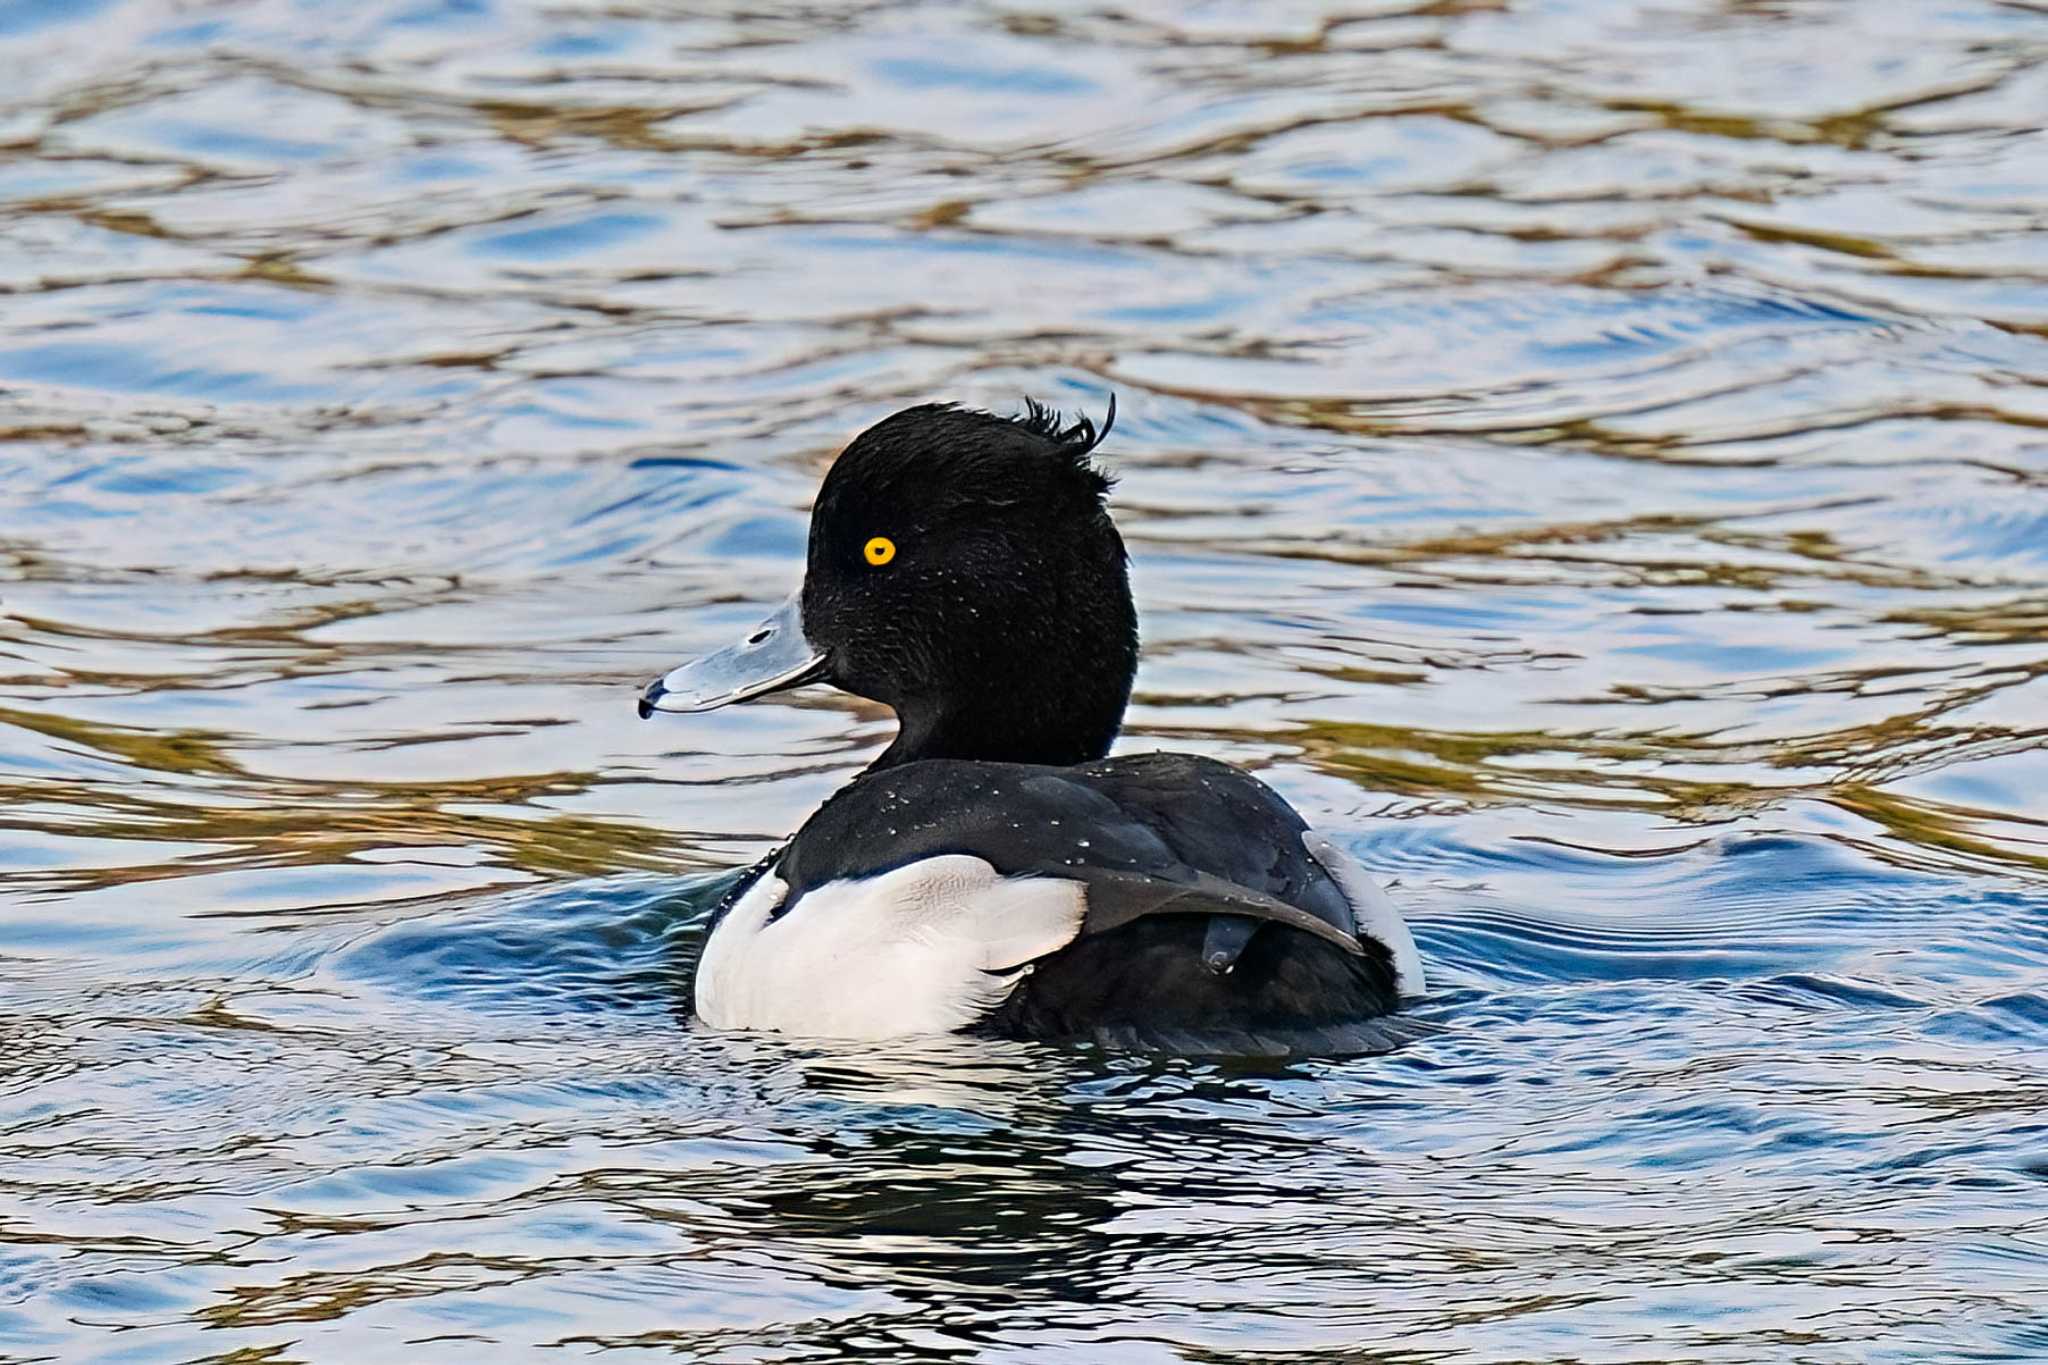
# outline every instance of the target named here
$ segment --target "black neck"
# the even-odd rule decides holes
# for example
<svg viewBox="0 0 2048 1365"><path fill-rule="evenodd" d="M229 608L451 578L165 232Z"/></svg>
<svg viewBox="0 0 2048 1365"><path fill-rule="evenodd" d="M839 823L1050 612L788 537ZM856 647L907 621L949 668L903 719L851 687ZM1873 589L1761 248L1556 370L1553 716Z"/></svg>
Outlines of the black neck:
<svg viewBox="0 0 2048 1365"><path fill-rule="evenodd" d="M1041 696L1037 706L1018 706L1010 695L983 707L905 702L899 710L899 730L892 744L870 764L869 772L924 759L940 758L1057 765L1079 764L1104 756L1118 731L1128 691L1128 683L1114 696Z"/></svg>
<svg viewBox="0 0 2048 1365"><path fill-rule="evenodd" d="M926 695L888 699L898 714L900 732L870 767L872 771L932 757L1068 766L1102 758L1116 737L1131 691L1139 651L1135 617L1127 590L1097 596L1090 610L1053 615L1068 625L1065 630L1021 632L1008 638L1002 656L977 659L959 682Z"/></svg>

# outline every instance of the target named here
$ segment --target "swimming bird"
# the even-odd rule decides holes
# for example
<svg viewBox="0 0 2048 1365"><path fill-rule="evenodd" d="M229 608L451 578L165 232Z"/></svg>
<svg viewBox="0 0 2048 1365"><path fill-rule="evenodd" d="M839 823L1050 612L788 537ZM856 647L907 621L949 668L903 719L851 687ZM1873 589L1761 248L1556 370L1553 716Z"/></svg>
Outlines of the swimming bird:
<svg viewBox="0 0 2048 1365"><path fill-rule="evenodd" d="M893 708L899 728L888 748L735 885L715 914L694 978L695 1013L712 1028L865 1039L958 1031L1177 1052L1267 1055L1382 1051L1420 1030L1393 1013L1425 984L1413 938L1381 887L1335 842L1311 829L1281 796L1243 770L1205 757L1168 751L1105 757L1122 724L1138 660L1138 631L1124 545L1106 505L1112 482L1092 456L1115 420L1114 398L1101 428L1032 402L1015 418L943 403L901 410L858 435L829 468L812 511L803 585L780 609L734 645L674 670L644 688L639 713L703 711L818 682Z"/></svg>

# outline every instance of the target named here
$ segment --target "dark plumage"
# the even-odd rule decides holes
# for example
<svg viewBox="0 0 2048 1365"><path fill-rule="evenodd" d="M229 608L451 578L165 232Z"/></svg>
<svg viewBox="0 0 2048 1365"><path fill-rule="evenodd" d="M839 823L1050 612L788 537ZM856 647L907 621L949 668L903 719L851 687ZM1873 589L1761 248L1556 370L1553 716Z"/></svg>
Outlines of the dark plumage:
<svg viewBox="0 0 2048 1365"><path fill-rule="evenodd" d="M1305 822L1273 791L1237 768L1191 755L1151 754L1104 759L1128 701L1138 649L1123 545L1103 503L1111 482L1089 456L1114 421L1067 423L1035 402L1013 420L943 404L908 409L859 435L828 472L814 510L800 608L788 608L743 644L652 685L642 708L697 709L816 679L893 707L900 732L866 772L827 801L786 845L737 884L714 925L763 877L780 883L779 901L749 912L747 952L825 914L850 933L874 917L876 953L942 931L927 900L907 904L900 940L885 911L858 899L871 879L969 854L1009 884L1083 889L1080 921L1060 920L1056 902L1033 902L1061 936L1020 966L1000 965L1015 984L973 1027L1014 1037L1085 1038L1124 1045L1263 1054L1381 1050L1415 1030L1384 1017L1399 1006L1398 950L1373 935L1393 927L1412 960L1412 944L1373 886L1339 885L1329 853L1314 854ZM733 1018L760 1016L761 964L734 960L718 987Z"/></svg>
<svg viewBox="0 0 2048 1365"><path fill-rule="evenodd" d="M900 733L875 767L935 756L1070 764L1106 753L1127 702L1139 646L1122 542L1102 502L1111 482L1087 456L1099 438L1085 418L1062 430L1055 414L1034 404L1023 419L1007 420L945 404L915 407L886 418L859 436L829 470L814 508L802 602L805 633L830 659L828 679L844 690L889 705L899 717ZM863 561L864 542L880 529L900 548L896 559L879 573Z"/></svg>
<svg viewBox="0 0 2048 1365"><path fill-rule="evenodd" d="M786 914L815 886L881 873L934 854L970 850L1004 874L1075 878L1088 887L1088 917L1076 942L1039 962L983 1030L1014 1037L1068 1037L1205 1052L1357 1051L1384 1045L1389 1030L1349 1027L1397 1007L1393 965L1385 945L1359 938L1354 914L1339 888L1303 847L1304 822L1274 791L1236 768L1197 756L1156 752L1065 767L927 759L863 776L830 798L768 866L789 885Z"/></svg>

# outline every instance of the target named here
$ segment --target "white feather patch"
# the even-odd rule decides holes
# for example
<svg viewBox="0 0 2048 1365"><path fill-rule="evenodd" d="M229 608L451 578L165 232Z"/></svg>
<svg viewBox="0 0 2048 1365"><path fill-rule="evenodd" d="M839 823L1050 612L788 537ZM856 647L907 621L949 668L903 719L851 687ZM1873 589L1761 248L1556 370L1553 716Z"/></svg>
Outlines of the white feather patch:
<svg viewBox="0 0 2048 1365"><path fill-rule="evenodd" d="M1004 1002L1028 964L1074 940L1086 911L1083 886L1055 878L1005 878L979 857L953 854L927 858L873 878L829 883L807 892L787 915L770 920L788 893L783 881L765 873L720 921L703 951L694 988L697 1014L714 1028L768 1030L808 1036L871 1039L953 1031L972 1023Z"/></svg>
<svg viewBox="0 0 2048 1365"><path fill-rule="evenodd" d="M1427 994L1421 958L1412 934L1386 892L1346 850L1311 828L1301 835L1307 851L1335 881L1353 911L1362 937L1381 942L1390 952L1396 976L1396 990L1401 997L1417 997Z"/></svg>

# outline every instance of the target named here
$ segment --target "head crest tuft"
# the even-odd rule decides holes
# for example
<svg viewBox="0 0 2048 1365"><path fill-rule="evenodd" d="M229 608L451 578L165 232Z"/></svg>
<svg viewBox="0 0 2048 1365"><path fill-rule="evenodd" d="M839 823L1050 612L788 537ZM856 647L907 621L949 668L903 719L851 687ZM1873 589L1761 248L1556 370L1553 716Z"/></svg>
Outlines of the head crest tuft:
<svg viewBox="0 0 2048 1365"><path fill-rule="evenodd" d="M1015 424L1060 446L1077 459L1087 456L1109 435L1113 427L1117 410L1116 397L1111 393L1105 418L1100 428L1086 415L1077 415L1072 424L1066 424L1058 410L1029 397L1024 398L1025 411L1011 419Z"/></svg>

